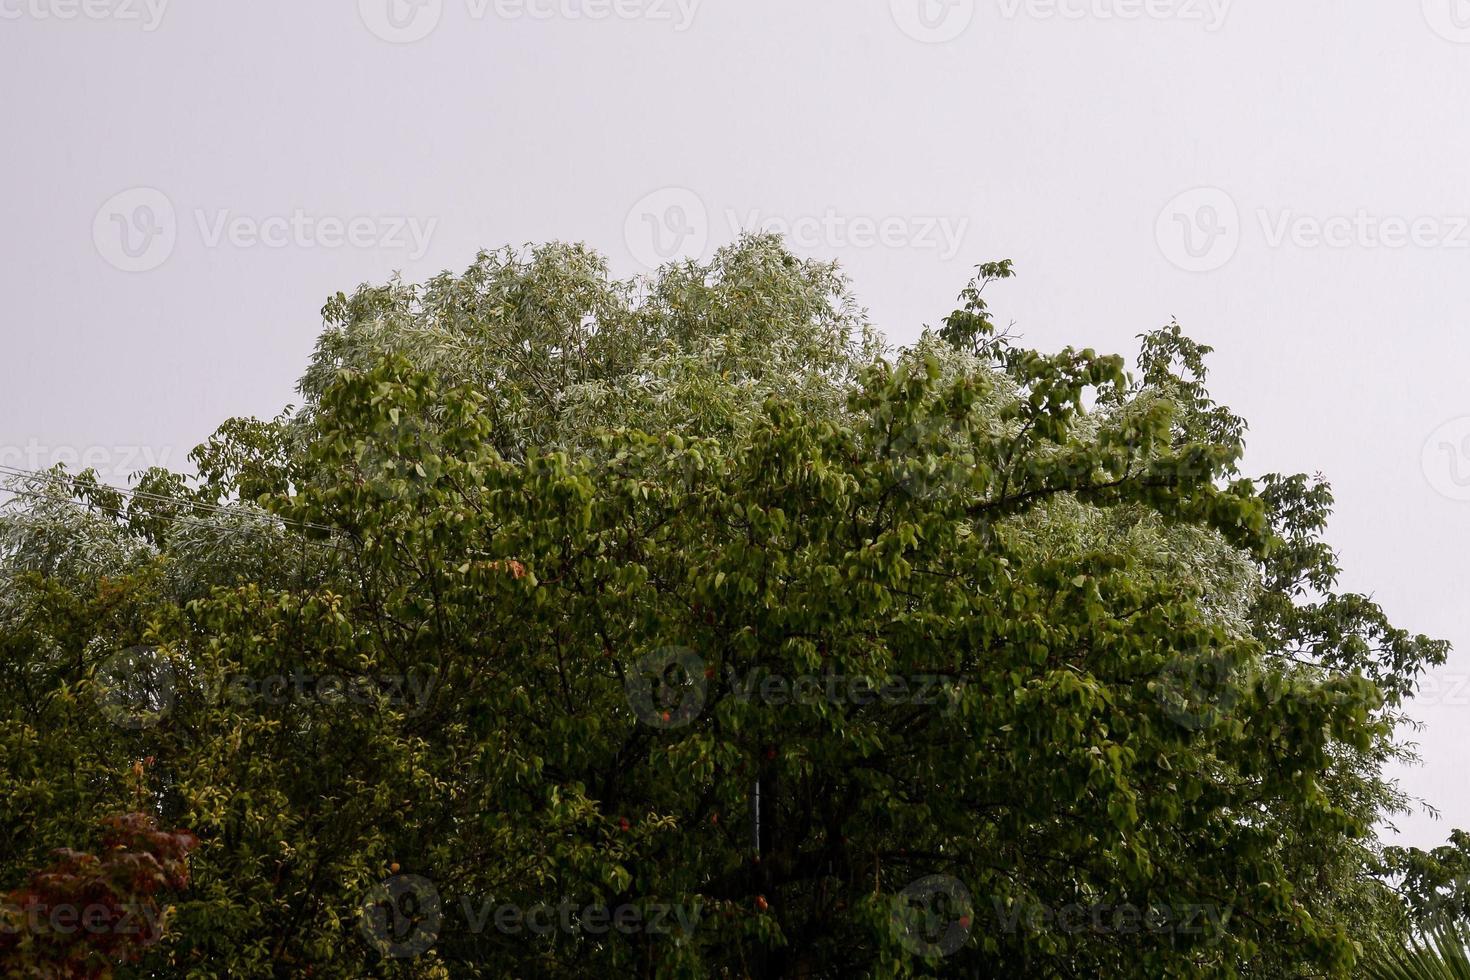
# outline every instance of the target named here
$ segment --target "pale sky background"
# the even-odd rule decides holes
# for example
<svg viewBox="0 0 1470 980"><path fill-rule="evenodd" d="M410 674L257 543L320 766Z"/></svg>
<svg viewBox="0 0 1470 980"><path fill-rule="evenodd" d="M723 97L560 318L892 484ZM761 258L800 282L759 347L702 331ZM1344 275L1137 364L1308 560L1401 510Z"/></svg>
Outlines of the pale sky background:
<svg viewBox="0 0 1470 980"><path fill-rule="evenodd" d="M479 247L558 239L586 240L627 274L660 254L730 241L734 224L772 222L801 234L798 252L841 260L876 323L896 342L945 316L976 262L1011 256L1021 276L986 295L1031 345L1133 352L1135 335L1177 317L1191 335L1214 346L1212 391L1250 421L1249 470L1326 473L1340 501L1329 538L1342 554L1346 588L1373 592L1397 624L1457 643L1436 695L1417 704L1425 766L1402 774L1405 787L1445 812L1403 824L1405 840L1429 847L1470 820L1463 747L1470 738L1470 591L1464 556L1470 537L1470 109L1470 1L1145 0L262 0L230 5L139 0L0 0L0 292L6 368L0 391L0 465L36 466L82 458L118 475L157 461L183 469L187 452L230 415L273 415L288 402L318 331L325 297L400 271L410 280L466 267Z"/></svg>

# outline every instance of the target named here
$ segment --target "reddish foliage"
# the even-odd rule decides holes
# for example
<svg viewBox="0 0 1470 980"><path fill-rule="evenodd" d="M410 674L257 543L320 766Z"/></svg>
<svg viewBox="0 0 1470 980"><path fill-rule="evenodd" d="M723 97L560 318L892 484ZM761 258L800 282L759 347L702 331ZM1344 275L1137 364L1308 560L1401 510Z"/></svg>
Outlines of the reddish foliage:
<svg viewBox="0 0 1470 980"><path fill-rule="evenodd" d="M111 816L102 822L100 855L60 848L51 867L31 872L28 882L0 900L0 960L7 976L70 978L107 978L115 964L134 962L163 935L165 913L158 896L188 887L187 855L199 842L190 831L161 832L150 815L138 812Z"/></svg>

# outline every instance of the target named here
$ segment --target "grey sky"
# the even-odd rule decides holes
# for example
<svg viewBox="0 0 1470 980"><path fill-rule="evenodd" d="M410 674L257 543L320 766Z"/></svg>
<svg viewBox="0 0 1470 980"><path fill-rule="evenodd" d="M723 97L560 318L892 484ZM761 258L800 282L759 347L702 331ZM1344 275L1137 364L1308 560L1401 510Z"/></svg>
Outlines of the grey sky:
<svg viewBox="0 0 1470 980"><path fill-rule="evenodd" d="M1372 590L1396 622L1458 643L1435 695L1416 708L1426 766L1403 775L1406 788L1444 810L1443 822L1408 821L1407 840L1431 845L1470 820L1470 790L1459 763L1470 729L1470 635L1464 545L1470 538L1470 331L1470 180L1470 1L1371 3L1202 0L404 0L169 4L161 0L0 0L0 117L7 150L0 159L0 315L8 368L0 395L0 464L32 466L70 455L118 472L160 461L183 468L187 451L229 415L272 415L291 399L328 294L401 271L411 280L469 264L477 247L561 238L589 241L628 274L660 254L725 243L743 223L790 229L801 253L841 259L878 326L900 342L945 315L976 262L1011 256L1021 273L991 299L1032 345L1132 352L1135 334L1177 317L1191 335L1215 346L1213 391L1252 422L1249 468L1326 473L1340 500L1331 538L1343 554L1347 587Z"/></svg>

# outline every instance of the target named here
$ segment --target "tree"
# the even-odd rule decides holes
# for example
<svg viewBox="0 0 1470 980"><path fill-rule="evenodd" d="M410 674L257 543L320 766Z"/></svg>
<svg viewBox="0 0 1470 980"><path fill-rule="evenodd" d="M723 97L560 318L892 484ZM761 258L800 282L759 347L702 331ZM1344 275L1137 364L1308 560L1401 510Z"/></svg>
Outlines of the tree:
<svg viewBox="0 0 1470 980"><path fill-rule="evenodd" d="M1361 955L1363 930L1402 931L1400 905L1378 868L1372 824L1406 803L1384 776L1403 698L1445 645L1392 628L1368 598L1335 594L1336 560L1320 538L1331 498L1320 481L1241 475L1244 423L1207 395L1203 348L1173 325L1144 336L1135 372L1093 351L1032 352L996 330L979 292L1011 265L984 265L940 330L897 352L884 348L833 266L796 260L774 238L748 237L704 264L672 264L651 281L620 283L584 248L484 253L465 274L334 297L296 410L270 422L233 420L195 453L196 479L150 471L130 497L55 473L4 523L8 667L32 679L0 751L25 760L13 799L114 806L118 767L151 755L155 811L199 834L192 889L143 969L201 974L810 976L923 974L1344 976ZM69 817L6 801L0 816L21 843L0 867L0 884L39 849L78 831ZM85 779L55 769L86 756Z"/></svg>

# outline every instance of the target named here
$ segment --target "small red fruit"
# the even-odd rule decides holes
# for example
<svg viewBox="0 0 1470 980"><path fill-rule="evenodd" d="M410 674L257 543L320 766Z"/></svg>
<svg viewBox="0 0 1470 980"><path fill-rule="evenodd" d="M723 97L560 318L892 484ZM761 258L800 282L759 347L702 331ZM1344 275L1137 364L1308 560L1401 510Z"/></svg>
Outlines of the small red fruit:
<svg viewBox="0 0 1470 980"><path fill-rule="evenodd" d="M710 823L713 825L717 825L719 821L719 815L717 812L711 814L710 819Z"/></svg>
<svg viewBox="0 0 1470 980"><path fill-rule="evenodd" d="M965 915L958 920L962 928L968 929L971 924L971 916Z"/></svg>
<svg viewBox="0 0 1470 980"><path fill-rule="evenodd" d="M397 874L400 870L401 865L397 862L392 862L389 867L391 873Z"/></svg>
<svg viewBox="0 0 1470 980"><path fill-rule="evenodd" d="M619 822L621 830L625 832L629 830L631 826L630 821L626 818L621 818Z"/></svg>
<svg viewBox="0 0 1470 980"><path fill-rule="evenodd" d="M766 898L762 895L758 895L755 900L756 908L761 912L765 912L769 908L769 904Z"/></svg>

